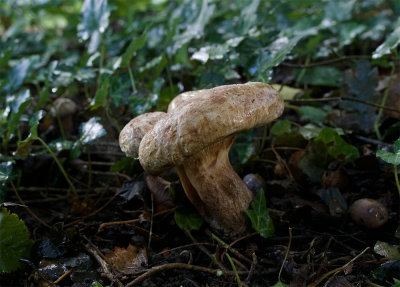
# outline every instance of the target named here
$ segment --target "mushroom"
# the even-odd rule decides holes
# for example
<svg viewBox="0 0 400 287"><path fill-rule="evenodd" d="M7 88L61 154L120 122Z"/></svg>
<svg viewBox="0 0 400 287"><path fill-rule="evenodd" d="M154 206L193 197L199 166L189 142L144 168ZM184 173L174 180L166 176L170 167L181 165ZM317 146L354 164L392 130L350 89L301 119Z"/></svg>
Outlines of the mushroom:
<svg viewBox="0 0 400 287"><path fill-rule="evenodd" d="M150 113L145 113L134 118L127 124L125 126L120 133L119 138L119 144L121 149L126 155L137 159L138 157L139 146L141 141L143 137L147 132L151 130L158 121L167 117L167 114L163 112L152 112Z"/></svg>
<svg viewBox="0 0 400 287"><path fill-rule="evenodd" d="M351 206L349 210L352 218L357 224L371 229L380 227L388 221L389 217L387 209L382 203L374 199L367 198L363 198L355 201Z"/></svg>
<svg viewBox="0 0 400 287"><path fill-rule="evenodd" d="M267 124L280 116L284 108L283 100L277 91L267 84L255 82L244 84L222 86L211 89L192 92L187 97L179 96L175 104L170 105L168 116L158 121L143 137L140 143L138 156L144 170L153 175L158 175L175 166L185 191L188 197L199 212L214 228L223 230L227 234L235 235L244 231L246 218L245 212L253 198L253 194L232 168L228 156L229 150L235 139L237 133L249 129Z"/></svg>
<svg viewBox="0 0 400 287"><path fill-rule="evenodd" d="M68 135L72 132L73 128L73 118L74 114L78 111L78 107L76 103L72 100L68 98L57 98L53 103L50 109L50 112L52 116L58 120L59 127L64 138L64 132Z"/></svg>

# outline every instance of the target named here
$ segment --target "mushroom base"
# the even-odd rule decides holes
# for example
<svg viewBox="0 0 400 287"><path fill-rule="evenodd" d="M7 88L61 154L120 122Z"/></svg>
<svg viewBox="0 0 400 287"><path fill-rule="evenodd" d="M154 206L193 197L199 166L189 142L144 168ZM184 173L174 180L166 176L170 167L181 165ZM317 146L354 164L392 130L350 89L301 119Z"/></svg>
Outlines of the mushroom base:
<svg viewBox="0 0 400 287"><path fill-rule="evenodd" d="M185 191L188 197L198 211L213 228L220 229L226 234L234 235L243 232L245 229L246 216L245 212L253 199L253 195L242 180L233 169L230 163L228 154L231 146L236 136L230 136L222 141L214 144L201 151L187 160L182 166L177 167L177 171Z"/></svg>

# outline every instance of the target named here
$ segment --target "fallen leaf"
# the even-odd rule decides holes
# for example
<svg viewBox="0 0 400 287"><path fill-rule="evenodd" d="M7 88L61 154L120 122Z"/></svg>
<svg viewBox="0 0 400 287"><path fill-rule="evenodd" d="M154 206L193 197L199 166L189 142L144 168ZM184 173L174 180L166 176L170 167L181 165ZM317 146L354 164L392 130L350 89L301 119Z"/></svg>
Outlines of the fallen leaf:
<svg viewBox="0 0 400 287"><path fill-rule="evenodd" d="M107 254L105 255L107 259L119 269L127 274L131 274L139 269L142 269L142 265L147 265L148 260L147 259L147 254L146 249L136 247L130 244L129 244L127 248L115 247L113 253Z"/></svg>

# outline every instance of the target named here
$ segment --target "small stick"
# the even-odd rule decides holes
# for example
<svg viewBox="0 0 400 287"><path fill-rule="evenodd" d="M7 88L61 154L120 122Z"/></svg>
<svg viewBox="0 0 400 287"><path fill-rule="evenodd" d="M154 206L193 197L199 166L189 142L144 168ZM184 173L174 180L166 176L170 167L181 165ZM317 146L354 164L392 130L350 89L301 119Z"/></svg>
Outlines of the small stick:
<svg viewBox="0 0 400 287"><path fill-rule="evenodd" d="M191 265L184 263L169 263L164 265L153 267L146 272L127 284L126 287L135 286L154 275L159 273L162 272L173 269L182 269L194 271L204 272L216 275L218 276L222 271L223 275L235 276L235 273L232 271L223 271L219 269L214 269L196 265ZM247 271L237 271L238 274L241 275L247 274Z"/></svg>
<svg viewBox="0 0 400 287"><path fill-rule="evenodd" d="M97 232L99 232L106 227L114 225L128 224L140 222L142 220L140 219L130 219L132 220L118 221L102 223L99 227ZM157 213L155 213L153 217L159 216L164 214L175 210L175 208L173 208L169 209L163 210Z"/></svg>
<svg viewBox="0 0 400 287"><path fill-rule="evenodd" d="M371 248L367 247L361 253L356 256L351 260L347 263L341 267L339 267L328 272L322 276L315 282L311 284L308 285L308 287L314 287L318 286L320 282L321 282L331 275L332 274L336 275L338 273L344 270L351 264L361 256L368 250Z"/></svg>
<svg viewBox="0 0 400 287"><path fill-rule="evenodd" d="M88 240L89 244L82 244L87 252L93 256L96 260L100 266L102 270L102 275L108 279L112 282L117 282L118 286L122 287L123 286L124 286L118 278L115 278L114 274L110 271L109 265L96 250L96 249L91 247L90 244L93 244L89 241Z"/></svg>
<svg viewBox="0 0 400 287"><path fill-rule="evenodd" d="M57 284L67 276L72 273L72 269L70 269L68 270L55 281L52 283Z"/></svg>
<svg viewBox="0 0 400 287"><path fill-rule="evenodd" d="M281 282L281 274L286 261L288 256L291 245L292 239L292 229L293 228L289 227L289 240L288 245L285 256L280 269L278 276L278 281Z"/></svg>

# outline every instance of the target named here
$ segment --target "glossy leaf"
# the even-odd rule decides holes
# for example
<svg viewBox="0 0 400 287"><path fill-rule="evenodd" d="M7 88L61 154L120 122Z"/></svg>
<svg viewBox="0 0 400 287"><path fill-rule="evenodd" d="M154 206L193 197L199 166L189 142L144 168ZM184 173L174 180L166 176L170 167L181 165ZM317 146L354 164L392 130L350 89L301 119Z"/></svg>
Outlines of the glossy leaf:
<svg viewBox="0 0 400 287"><path fill-rule="evenodd" d="M0 273L16 271L15 270L22 266L18 259L24 258L28 258L30 256L30 252L33 242L30 238L30 234L23 221L19 219L16 214L10 214L9 211L2 207L0 210Z"/></svg>
<svg viewBox="0 0 400 287"><path fill-rule="evenodd" d="M108 77L103 78L100 85L99 89L96 92L95 96L89 105L91 110L94 110L105 105L106 104L106 100L109 93L110 79L110 77L106 76Z"/></svg>
<svg viewBox="0 0 400 287"><path fill-rule="evenodd" d="M40 120L44 117L45 113L43 110L40 110L34 114L29 120L30 133L27 138L23 141L22 142L18 142L17 154L23 156L28 156L30 151L30 148L33 142L38 139L38 127Z"/></svg>
<svg viewBox="0 0 400 287"><path fill-rule="evenodd" d="M188 230L198 230L204 224L204 220L203 219L198 213L185 211L176 210L174 215L175 221L179 228L183 229L183 230L187 229Z"/></svg>
<svg viewBox="0 0 400 287"><path fill-rule="evenodd" d="M14 134L17 131L19 123L21 116L25 110L26 108L32 100L32 98L29 90L24 90L17 95L15 96L11 96L7 98L8 104L10 108L10 113L7 123L8 121L7 131L3 144L7 143L8 141Z"/></svg>
<svg viewBox="0 0 400 287"><path fill-rule="evenodd" d="M380 150L376 152L376 156L380 158L386 162L393 165L400 165L400 138L396 140L394 146L394 152L391 152Z"/></svg>
<svg viewBox="0 0 400 287"><path fill-rule="evenodd" d="M275 123L274 124L271 128L271 134L275 136L278 136L283 134L288 133L291 131L291 124L289 120L283 119L285 120L280 120Z"/></svg>
<svg viewBox="0 0 400 287"><path fill-rule="evenodd" d="M204 33L204 29L207 24L212 16L215 8L215 4L211 4L211 0L202 0L202 4L197 18L191 23L187 25L186 29L183 33L177 34L173 38L173 44L171 48L173 55L180 48L184 45L189 42L193 39L197 39L201 37Z"/></svg>
<svg viewBox="0 0 400 287"><path fill-rule="evenodd" d="M400 26L398 26L386 39L373 53L372 56L373 59L377 59L380 58L385 55L389 54L397 48L400 43Z"/></svg>
<svg viewBox="0 0 400 287"><path fill-rule="evenodd" d="M321 141L328 146L328 152L332 157L336 158L343 157L344 162L348 163L353 161L359 157L360 155L356 147L348 143L336 133L332 128L324 127L321 131L317 138L314 139L317 141Z"/></svg>
<svg viewBox="0 0 400 287"><path fill-rule="evenodd" d="M326 67L322 66L320 67L315 67L307 69L302 77L297 79L299 83L305 84L306 83L311 85L320 86L335 87L339 87L342 83L342 75L341 71L333 67ZM301 75L299 70L298 76Z"/></svg>
<svg viewBox="0 0 400 287"><path fill-rule="evenodd" d="M17 63L7 74L7 83L3 88L3 92L10 94L15 92L21 87L31 68L34 60L27 58L25 58Z"/></svg>
<svg viewBox="0 0 400 287"><path fill-rule="evenodd" d="M83 144L88 144L94 141L95 140L100 138L106 135L106 131L102 125L98 122L100 118L96 117L92 117L89 121L81 124L80 129L80 137L79 141Z"/></svg>
<svg viewBox="0 0 400 287"><path fill-rule="evenodd" d="M274 233L275 229L272 221L269 215L268 210L266 205L266 201L263 189L261 189L253 200L249 208L246 212L252 224L253 229L258 232L259 232L262 237L266 238L271 237Z"/></svg>
<svg viewBox="0 0 400 287"><path fill-rule="evenodd" d="M83 40L87 40L90 38L88 49L88 53L93 53L99 48L101 38L101 34L105 32L109 24L110 9L107 0L85 0L83 4L81 12L82 16L82 22L78 26L78 36Z"/></svg>
<svg viewBox="0 0 400 287"><path fill-rule="evenodd" d="M135 36L127 48L125 52L122 57L121 66L126 67L130 64L129 63L135 52L143 48L146 43L147 39L148 31L146 30L140 36L136 37Z"/></svg>
<svg viewBox="0 0 400 287"><path fill-rule="evenodd" d="M0 165L0 202L1 204L4 200L7 193L7 186L6 184L12 171L13 163L12 161L9 161L5 162L1 162Z"/></svg>

